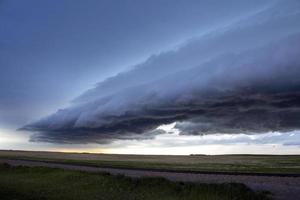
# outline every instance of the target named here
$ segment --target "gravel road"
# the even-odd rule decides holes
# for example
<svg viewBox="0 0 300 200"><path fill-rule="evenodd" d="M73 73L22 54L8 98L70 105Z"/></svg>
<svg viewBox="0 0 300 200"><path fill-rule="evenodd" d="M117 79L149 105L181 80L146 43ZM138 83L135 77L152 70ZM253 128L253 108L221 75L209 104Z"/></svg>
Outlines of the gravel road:
<svg viewBox="0 0 300 200"><path fill-rule="evenodd" d="M237 175L217 174L209 173L211 174L201 173L190 173L158 171L145 170L108 168L77 165L65 164L48 162L36 161L17 160L7 159L0 159L0 162L5 163L14 166L42 166L56 168L75 170L91 172L108 172L114 175L120 174L131 177L163 177L172 181L194 182L209 183L221 183L230 182L243 183L254 190L265 190L270 191L273 195L273 199L284 200L300 200L300 177L263 176L249 175Z"/></svg>

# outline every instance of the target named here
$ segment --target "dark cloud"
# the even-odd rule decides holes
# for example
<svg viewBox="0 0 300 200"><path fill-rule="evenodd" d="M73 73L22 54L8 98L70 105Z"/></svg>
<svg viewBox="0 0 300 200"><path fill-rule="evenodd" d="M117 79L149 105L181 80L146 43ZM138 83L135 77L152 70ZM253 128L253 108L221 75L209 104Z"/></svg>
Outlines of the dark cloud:
<svg viewBox="0 0 300 200"><path fill-rule="evenodd" d="M191 134L195 135L202 134L207 134L226 133L230 134L237 133L245 133L250 134L259 133L263 133L271 131L277 131L286 132L299 129L300 127L300 92L293 92L291 93L265 94L266 93L250 94L242 94L224 97L218 100L213 100L203 105L203 114L191 120L177 123L175 127L181 131L181 134Z"/></svg>
<svg viewBox="0 0 300 200"><path fill-rule="evenodd" d="M297 10L298 3L287 6L277 5L261 11L246 19L199 38L190 41L176 50L153 56L130 71L118 75L98 84L96 88L88 91L76 99L71 106L39 121L25 126L22 129L36 132L32 137L32 141L43 141L57 143L106 143L118 139L145 139L150 138L162 132L155 130L159 125L177 122L176 127L184 134L244 133L262 133L272 131L288 131L300 129L300 34L298 29L300 14ZM281 28L276 32L269 27ZM256 35L248 35L249 30ZM281 23L285 20L289 19L288 23Z"/></svg>
<svg viewBox="0 0 300 200"><path fill-rule="evenodd" d="M242 16L247 13L251 13L269 4L273 0L254 0L250 2L246 0L229 0L225 2L214 1L214 3L210 2L194 0L189 1L181 0L175 2L171 0L146 1L134 0L101 0L75 1L69 0L51 1L28 0L24 1L0 0L0 128L15 128L53 112L64 105L68 105L69 101L98 82L121 71L129 69L132 64L146 58L151 54L167 49L182 40Z"/></svg>

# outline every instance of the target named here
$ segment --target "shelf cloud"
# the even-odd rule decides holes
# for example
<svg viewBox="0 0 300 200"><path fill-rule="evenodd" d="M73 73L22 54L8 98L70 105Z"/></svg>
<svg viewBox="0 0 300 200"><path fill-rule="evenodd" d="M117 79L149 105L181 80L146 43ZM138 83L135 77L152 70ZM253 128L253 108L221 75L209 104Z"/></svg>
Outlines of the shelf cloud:
<svg viewBox="0 0 300 200"><path fill-rule="evenodd" d="M184 135L223 134L254 134L275 131L286 132L300 129L300 3L294 0L289 4L280 1L236 22L222 26L203 35L186 41L175 49L157 54L150 57L144 62L132 67L129 71L124 72L98 83L96 87L87 91L72 101L71 106L21 128L21 129L34 132L30 140L57 143L108 143L120 139L150 139L164 131L155 128L163 124L176 123L175 127Z"/></svg>

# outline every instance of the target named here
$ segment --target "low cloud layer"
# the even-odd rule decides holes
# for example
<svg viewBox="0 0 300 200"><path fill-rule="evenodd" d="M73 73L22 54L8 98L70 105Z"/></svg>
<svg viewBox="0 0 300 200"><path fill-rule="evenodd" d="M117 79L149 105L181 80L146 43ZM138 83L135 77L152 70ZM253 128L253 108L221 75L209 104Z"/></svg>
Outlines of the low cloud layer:
<svg viewBox="0 0 300 200"><path fill-rule="evenodd" d="M300 129L300 11L300 3L296 1L278 1L278 2L258 11L250 16L245 16L242 20L220 28L198 38L191 39L174 50L154 55L144 62L136 66L131 70L107 79L74 100L69 108L60 110L52 115L33 123L26 125L21 129L35 132L32 137L32 141L40 141L58 143L108 143L117 139L142 139L153 138L156 134L161 134L161 130L155 129L160 125L176 122L176 128L180 130L182 134L194 135L224 133L245 133L249 134L275 131L286 132Z"/></svg>

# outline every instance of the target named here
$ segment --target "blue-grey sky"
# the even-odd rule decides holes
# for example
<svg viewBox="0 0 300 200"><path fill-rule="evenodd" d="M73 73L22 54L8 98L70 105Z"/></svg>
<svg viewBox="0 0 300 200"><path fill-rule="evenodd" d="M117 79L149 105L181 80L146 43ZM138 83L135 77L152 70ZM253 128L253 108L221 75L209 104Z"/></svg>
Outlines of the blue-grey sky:
<svg viewBox="0 0 300 200"><path fill-rule="evenodd" d="M24 146L27 150L33 143L68 144L92 144L107 145L115 141L133 141L137 143L154 140L166 131L155 129L162 125L176 123L174 127L180 131L179 135L226 134L264 134L275 131L284 132L296 131L299 127L297 123L299 105L295 103L299 98L299 84L297 77L300 71L297 58L300 27L300 6L298 1L237 1L189 1L157 0L151 1L129 0L96 0L78 1L0 0L0 129L6 130L5 138L18 137L25 133ZM233 97L236 109L249 109L249 113L243 113L224 106L219 109L219 114L209 114L214 106L232 104ZM284 99L288 101L284 111L280 104ZM266 123L258 124L254 119L264 118ZM242 94L249 98L240 100ZM239 116L240 122L232 116ZM282 73L287 67L289 72ZM21 127L23 131L15 131ZM275 59L271 55L278 55ZM248 103L249 107L242 107Z"/></svg>
<svg viewBox="0 0 300 200"><path fill-rule="evenodd" d="M48 1L30 0L26 1L14 0L2 0L0 4L0 60L1 72L0 77L1 85L0 101L1 115L1 126L11 126L15 127L55 110L98 82L127 68L158 52L171 48L178 43L220 24L236 19L246 12L251 12L265 3L244 2L226 3L195 1L143 1L135 0L124 1L96 0L80 1L60 0Z"/></svg>

